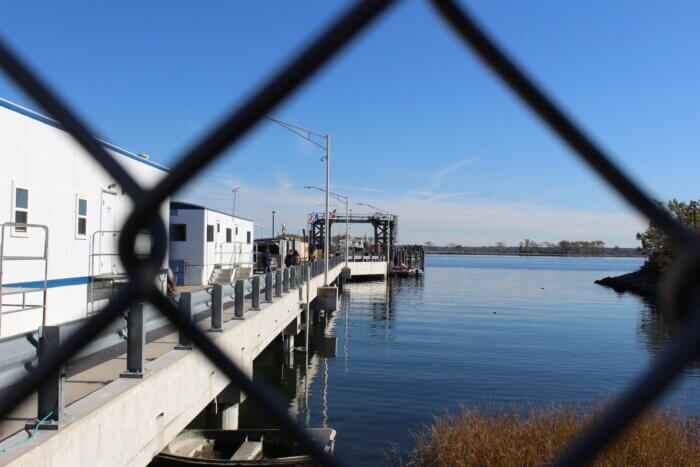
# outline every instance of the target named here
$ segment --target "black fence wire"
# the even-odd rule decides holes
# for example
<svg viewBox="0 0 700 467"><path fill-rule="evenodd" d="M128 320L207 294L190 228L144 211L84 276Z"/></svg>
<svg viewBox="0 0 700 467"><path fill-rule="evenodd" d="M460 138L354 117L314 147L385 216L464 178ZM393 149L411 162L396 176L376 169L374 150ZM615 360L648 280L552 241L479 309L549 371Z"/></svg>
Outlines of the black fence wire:
<svg viewBox="0 0 700 467"><path fill-rule="evenodd" d="M339 460L328 455L288 413L286 409L265 385L253 381L154 286L153 278L158 275L166 254L168 238L165 227L158 214L159 206L193 177L235 143L248 131L340 51L394 2L390 0L365 0L355 4L256 92L180 158L174 168L154 188L146 189L138 184L93 137L90 128L13 53L5 42L0 39L0 66L22 89L40 105L111 175L135 202L119 240L119 253L130 280L104 308L89 319L53 354L44 359L5 394L0 402L0 417L5 417L16 407L131 304L140 301L150 301L183 332L230 380L284 429L290 432L319 465L340 465ZM583 160L630 204L668 235L678 248L677 258L662 287L661 305L665 312L686 318L682 329L646 372L610 405L603 415L585 433L572 443L558 461L556 465L578 465L588 463L654 401L697 355L700 341L700 317L693 295L700 268L700 238L676 221L647 195L520 70L479 27L467 12L452 0L431 0L431 4L461 40ZM141 230L148 230L154 241L147 259L136 255L134 247L136 236Z"/></svg>

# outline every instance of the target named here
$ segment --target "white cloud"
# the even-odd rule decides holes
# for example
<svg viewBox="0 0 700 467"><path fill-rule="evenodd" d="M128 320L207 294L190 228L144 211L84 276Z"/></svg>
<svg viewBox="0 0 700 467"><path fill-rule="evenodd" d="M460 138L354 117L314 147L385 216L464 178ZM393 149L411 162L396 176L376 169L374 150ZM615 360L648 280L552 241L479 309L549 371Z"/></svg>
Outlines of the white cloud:
<svg viewBox="0 0 700 467"><path fill-rule="evenodd" d="M429 191L431 192L437 190L444 182L448 177L465 168L477 162L481 158L478 156L475 156L466 158L454 163L449 164L438 169L433 172L431 177L431 181L424 191Z"/></svg>
<svg viewBox="0 0 700 467"><path fill-rule="evenodd" d="M515 244L527 237L537 241L582 240L604 240L608 245L636 246L635 233L645 227L646 222L631 212L602 212L557 208L535 201L513 203L501 202L474 197L465 192L460 200L450 196L425 197L414 193L374 199L362 199L369 203L391 211L399 216L400 242L405 243L420 243L431 241L438 244L455 243L466 245L490 245L500 240ZM306 226L307 213L323 210L323 193L319 191L305 190L290 183L272 187L248 184L231 178L225 180L202 182L177 199L187 200L229 212L233 201L229 186L240 185L236 213L260 223L266 236L270 233L271 211L276 210L276 225L278 230L283 222L290 232L298 232ZM353 207L356 214L362 209ZM223 187L217 192L213 187ZM339 213L344 209L338 206Z"/></svg>

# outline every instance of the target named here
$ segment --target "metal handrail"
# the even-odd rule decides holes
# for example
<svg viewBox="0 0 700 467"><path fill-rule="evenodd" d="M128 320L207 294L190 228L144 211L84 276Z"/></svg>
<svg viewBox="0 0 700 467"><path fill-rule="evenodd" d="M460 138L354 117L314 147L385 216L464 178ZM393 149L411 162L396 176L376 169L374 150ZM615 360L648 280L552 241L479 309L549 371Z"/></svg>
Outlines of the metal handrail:
<svg viewBox="0 0 700 467"><path fill-rule="evenodd" d="M46 324L47 314L48 266L49 238L49 231L47 226L42 224L19 223L13 222L5 222L0 227L0 336L2 332L2 317L3 297L2 290L4 286L3 281L3 264L5 260L18 261L18 260L31 261L44 261L44 272L42 294L42 304L40 307L42 310L42 326ZM12 228L25 228L28 234L30 228L41 229L44 233L44 241L43 256L15 256L5 257L5 231L7 227ZM22 308L25 308L26 293L22 293ZM37 305L32 309L37 309Z"/></svg>

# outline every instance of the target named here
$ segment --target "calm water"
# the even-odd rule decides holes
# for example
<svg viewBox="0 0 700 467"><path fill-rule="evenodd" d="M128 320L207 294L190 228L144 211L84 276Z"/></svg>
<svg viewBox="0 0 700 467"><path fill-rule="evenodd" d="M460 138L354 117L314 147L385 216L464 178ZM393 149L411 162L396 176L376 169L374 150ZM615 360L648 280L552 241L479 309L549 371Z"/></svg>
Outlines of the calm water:
<svg viewBox="0 0 700 467"><path fill-rule="evenodd" d="M586 403L615 393L625 387L649 362L671 335L669 326L640 299L592 284L596 278L633 271L642 263L640 259L461 256L429 256L425 277L393 279L388 287L384 282L349 283L343 294L340 309L326 319L311 338L313 349L308 370L304 367L305 353L295 352L293 361L285 361L278 348L270 348L256 361L255 374L280 390L301 422L310 426L330 426L338 431L336 453L350 465L375 465L384 463L394 444L404 450L413 446L412 432L446 411L457 411L460 405L522 405L547 403L553 401ZM692 368L664 399L663 403L676 405L693 414L700 414L700 371ZM255 410L245 404L241 410L241 426L260 426L266 423L254 417Z"/></svg>

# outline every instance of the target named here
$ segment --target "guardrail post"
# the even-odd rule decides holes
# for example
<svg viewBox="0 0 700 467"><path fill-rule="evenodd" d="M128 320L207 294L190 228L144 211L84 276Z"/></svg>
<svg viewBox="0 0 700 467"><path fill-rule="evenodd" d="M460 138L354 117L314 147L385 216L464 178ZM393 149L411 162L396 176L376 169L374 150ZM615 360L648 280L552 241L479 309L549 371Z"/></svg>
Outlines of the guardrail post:
<svg viewBox="0 0 700 467"><path fill-rule="evenodd" d="M58 424L64 420L64 389L65 371L63 365L60 368L52 372L39 387L37 395L38 403L38 419L42 421L45 417L48 423L44 423L38 428L42 429L55 430L59 428ZM60 326L41 326L39 329L38 352L39 362L48 357L57 353L60 347ZM37 423L30 423L26 425L33 430Z"/></svg>
<svg viewBox="0 0 700 467"><path fill-rule="evenodd" d="M252 301L251 310L260 310L260 277L255 275L252 279Z"/></svg>
<svg viewBox="0 0 700 467"><path fill-rule="evenodd" d="M289 268L285 268L283 271L283 279L282 284L284 294L289 292Z"/></svg>
<svg viewBox="0 0 700 467"><path fill-rule="evenodd" d="M209 331L214 332L223 332L223 286L220 284L214 284L212 290L211 324Z"/></svg>
<svg viewBox="0 0 700 467"><path fill-rule="evenodd" d="M134 303L129 306L127 317L127 351L126 372L121 372L120 377L133 378L142 378L144 375L146 336L144 326L143 303Z"/></svg>
<svg viewBox="0 0 700 467"><path fill-rule="evenodd" d="M272 287L273 289L272 280L272 273L268 271L265 275L265 302L270 303L273 301L272 298Z"/></svg>
<svg viewBox="0 0 700 467"><path fill-rule="evenodd" d="M182 316L191 321L193 321L192 298L192 292L181 292L179 300L179 311ZM188 336L181 330L178 330L178 345L174 346L176 350L192 350L192 343Z"/></svg>
<svg viewBox="0 0 700 467"><path fill-rule="evenodd" d="M235 319L244 319L244 280L240 279L235 282L234 309Z"/></svg>
<svg viewBox="0 0 700 467"><path fill-rule="evenodd" d="M291 289L295 289L296 287L297 276L296 272L296 268L297 267L293 266L289 268L289 288Z"/></svg>
<svg viewBox="0 0 700 467"><path fill-rule="evenodd" d="M281 297L282 295L282 271L278 269L278 270L275 271L275 296L277 297Z"/></svg>

